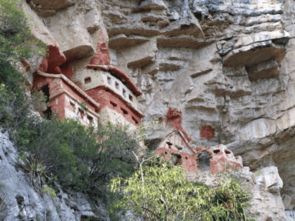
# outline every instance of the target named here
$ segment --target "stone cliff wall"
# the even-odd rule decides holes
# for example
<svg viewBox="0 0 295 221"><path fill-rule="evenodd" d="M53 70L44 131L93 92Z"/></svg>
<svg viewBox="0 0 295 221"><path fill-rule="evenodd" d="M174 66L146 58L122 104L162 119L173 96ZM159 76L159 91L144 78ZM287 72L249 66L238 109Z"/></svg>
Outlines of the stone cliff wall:
<svg viewBox="0 0 295 221"><path fill-rule="evenodd" d="M294 69L293 65L294 1L274 1L270 0L258 1L251 0L227 1L196 1L167 1L157 0L135 1L119 1L113 0L101 2L103 19L109 36L112 61L131 74L143 90L142 105L145 110L147 128L153 129L160 127L162 120L170 107L177 108L183 113L184 127L198 144L212 145L218 143L227 144L235 153L243 155L244 163L254 169L276 164L284 181L283 195L287 209L294 209L294 178L293 171L295 148L293 144L294 110ZM201 128L209 124L215 132L215 136L209 140L202 138ZM158 138L154 131L150 139Z"/></svg>
<svg viewBox="0 0 295 221"><path fill-rule="evenodd" d="M158 129L162 127L167 111L171 108L176 108L183 113L183 127L189 133L196 144L213 145L220 143L226 144L235 154L242 155L246 166L250 166L252 170L272 166L277 166L284 183L282 194L286 209L292 211L295 207L295 161L294 135L295 131L295 67L294 63L295 3L291 0L167 0L85 0L66 0L58 1L30 0L28 5L23 6L31 21L32 30L35 36L47 44L57 46L65 54L75 73L79 73L89 61L96 51L97 43L102 39L108 42L111 63L126 71L137 83L143 92L140 103L145 115L144 122L150 143L162 137ZM210 127L214 136L204 137L201 129Z"/></svg>

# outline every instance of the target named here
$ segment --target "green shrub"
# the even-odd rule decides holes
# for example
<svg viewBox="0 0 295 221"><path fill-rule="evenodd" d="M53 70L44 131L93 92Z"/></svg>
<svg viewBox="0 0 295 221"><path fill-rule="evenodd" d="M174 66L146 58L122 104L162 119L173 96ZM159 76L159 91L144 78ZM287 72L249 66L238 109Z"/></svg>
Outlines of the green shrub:
<svg viewBox="0 0 295 221"><path fill-rule="evenodd" d="M19 61L23 58L27 58L37 53L40 54L44 54L44 45L39 41L33 37L28 26L26 18L21 8L21 0L0 0L0 62L1 66L6 63L9 62L14 64Z"/></svg>
<svg viewBox="0 0 295 221"><path fill-rule="evenodd" d="M18 66L20 59L29 58L37 53L43 53L45 46L42 44L32 36L28 27L25 16L20 8L21 0L0 0L0 86L0 127L10 130L11 134L25 121L28 114L29 103L25 95L24 84L24 77L18 72L16 67Z"/></svg>
<svg viewBox="0 0 295 221"><path fill-rule="evenodd" d="M61 121L54 119L53 120L35 121L28 121L19 128L17 133L16 140L21 151L28 152L36 158L40 164L44 165L45 171L47 177L54 177L62 185L67 188L96 195L104 195L104 186L111 177L119 175L123 177L133 172L134 162L132 156L132 150L136 150L138 143L126 133L124 128L107 125L108 126L99 125L98 129L86 128L77 122L70 120Z"/></svg>
<svg viewBox="0 0 295 221"><path fill-rule="evenodd" d="M47 185L44 185L42 188L42 192L49 195L51 198L56 198L56 193L54 189Z"/></svg>
<svg viewBox="0 0 295 221"><path fill-rule="evenodd" d="M144 166L142 171L138 170L130 177L126 179L118 178L113 179L110 186L111 190L117 197L111 208L111 212L114 216L119 210L131 210L137 215L144 218L144 220L183 221L243 221L248 220L244 213L244 209L247 205L248 197L245 191L244 192L238 182L226 177L218 187L213 188L205 185L191 182L187 180L184 176L181 168L177 167L173 167L165 163L158 165L150 165Z"/></svg>

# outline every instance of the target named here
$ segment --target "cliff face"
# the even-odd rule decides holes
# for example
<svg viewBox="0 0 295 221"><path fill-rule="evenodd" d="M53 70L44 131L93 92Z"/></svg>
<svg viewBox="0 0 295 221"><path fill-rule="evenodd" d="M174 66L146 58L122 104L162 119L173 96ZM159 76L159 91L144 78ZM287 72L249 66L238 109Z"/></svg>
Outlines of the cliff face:
<svg viewBox="0 0 295 221"><path fill-rule="evenodd" d="M291 0L265 0L261 1L251 0L174 0L170 1L160 0L101 0L75 0L49 1L41 0L30 0L23 8L28 16L34 35L48 45L58 46L67 58L67 62L71 64L76 74L83 69L95 52L97 44L101 39L109 43L111 63L126 71L134 80L143 92L140 102L145 115L145 126L149 142L161 138L159 131L163 126L165 117L169 108L176 108L182 112L183 126L196 144L211 145L219 143L225 144L244 159L244 164L254 170L276 166L284 184L281 192L286 210L294 210L295 206L295 149L294 145L295 123L295 66L293 61L295 48L294 33L295 3ZM214 133L214 137L209 140L201 138L202 128L209 126ZM36 58L32 63L37 66L40 59ZM281 203L275 200L271 204ZM258 193L257 200L262 199Z"/></svg>
<svg viewBox="0 0 295 221"><path fill-rule="evenodd" d="M282 193L285 200L286 209L294 210L294 182L293 167L295 149L293 145L294 109L294 96L293 37L294 29L293 25L294 5L293 1L243 1L164 1L160 0L132 1L114 1L103 1L101 5L104 23L108 33L113 62L126 69L136 80L144 92L142 99L142 104L145 110L147 126L152 130L151 139L157 139L155 129L161 127L161 123L169 107L178 108L183 114L185 128L196 143L208 145L216 143L223 143L228 145L235 153L243 155L244 163L254 169L272 165L277 166L284 182ZM202 126L210 125L215 132L215 137L209 141L201 139Z"/></svg>

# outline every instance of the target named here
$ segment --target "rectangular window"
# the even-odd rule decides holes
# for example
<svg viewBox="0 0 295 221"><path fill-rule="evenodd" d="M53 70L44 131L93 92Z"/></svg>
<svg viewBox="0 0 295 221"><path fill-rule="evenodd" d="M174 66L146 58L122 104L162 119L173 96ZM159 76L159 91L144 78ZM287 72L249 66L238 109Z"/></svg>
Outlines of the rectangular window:
<svg viewBox="0 0 295 221"><path fill-rule="evenodd" d="M133 101L133 96L131 95L129 95L129 100L132 101Z"/></svg>
<svg viewBox="0 0 295 221"><path fill-rule="evenodd" d="M126 90L124 89L121 91L123 92L123 96L126 97Z"/></svg>
<svg viewBox="0 0 295 221"><path fill-rule="evenodd" d="M88 115L87 117L89 124L91 124L92 126L93 122L93 117L92 117Z"/></svg>
<svg viewBox="0 0 295 221"><path fill-rule="evenodd" d="M117 104L111 101L110 100L110 104L113 105L111 106L115 108L116 106L117 108Z"/></svg>
<svg viewBox="0 0 295 221"><path fill-rule="evenodd" d="M122 111L124 115L128 115L128 111L123 108L121 108L121 112Z"/></svg>
<svg viewBox="0 0 295 221"><path fill-rule="evenodd" d="M84 79L84 83L87 84L91 83L91 77L87 77Z"/></svg>

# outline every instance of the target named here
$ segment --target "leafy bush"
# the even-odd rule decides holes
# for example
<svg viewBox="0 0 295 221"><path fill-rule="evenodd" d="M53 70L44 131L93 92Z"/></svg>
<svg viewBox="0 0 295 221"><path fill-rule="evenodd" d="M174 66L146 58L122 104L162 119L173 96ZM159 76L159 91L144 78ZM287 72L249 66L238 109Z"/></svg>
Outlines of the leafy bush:
<svg viewBox="0 0 295 221"><path fill-rule="evenodd" d="M29 152L31 156L38 160L38 163L44 165L46 177L53 178L65 187L84 192L90 193L93 195L103 195L103 184L107 182L111 177L118 175L124 177L133 171L134 163L131 150L136 150L138 143L126 133L124 128L107 125L108 126L99 125L99 129L87 128L76 122L71 120L60 121L53 119L54 120L34 121L27 121L26 124L19 128L16 138L19 148L23 151ZM31 164L36 165L32 160Z"/></svg>
<svg viewBox="0 0 295 221"><path fill-rule="evenodd" d="M0 0L0 62L1 66L9 62L14 64L24 58L27 58L31 56L35 53L44 53L44 45L39 41L32 36L28 27L26 18L22 10L20 9L21 5L21 0Z"/></svg>
<svg viewBox="0 0 295 221"><path fill-rule="evenodd" d="M18 72L16 67L18 66L21 59L28 58L37 53L43 53L44 47L41 43L32 36L27 25L25 16L20 8L21 0L0 0L0 125L4 128L9 129L11 133L21 124L27 119L23 117L28 115L29 102L28 102L24 92L24 77Z"/></svg>
<svg viewBox="0 0 295 221"><path fill-rule="evenodd" d="M158 165L150 165L144 166L142 170L136 171L132 176L127 179L117 178L113 179L111 183L111 191L118 196L121 194L113 204L111 213L115 214L118 210L130 210L145 220L157 220L172 221L176 220L183 221L242 221L249 220L244 213L244 209L247 205L248 197L245 191L243 191L238 182L228 178L224 179L219 186L214 188L201 184L188 181L184 176L181 168L177 167L173 167L165 163Z"/></svg>

